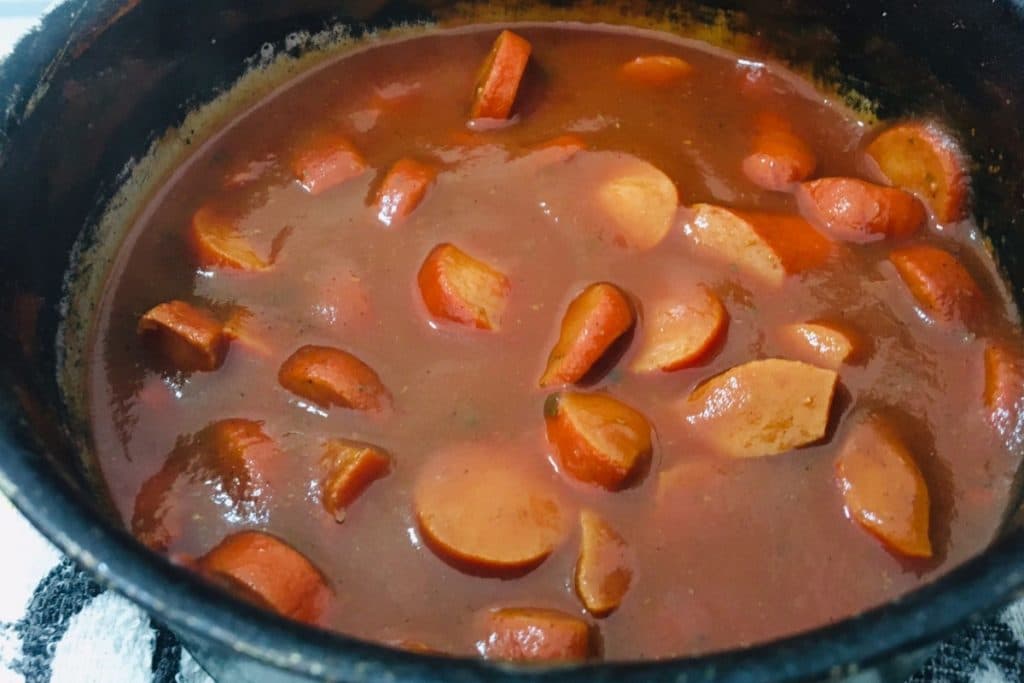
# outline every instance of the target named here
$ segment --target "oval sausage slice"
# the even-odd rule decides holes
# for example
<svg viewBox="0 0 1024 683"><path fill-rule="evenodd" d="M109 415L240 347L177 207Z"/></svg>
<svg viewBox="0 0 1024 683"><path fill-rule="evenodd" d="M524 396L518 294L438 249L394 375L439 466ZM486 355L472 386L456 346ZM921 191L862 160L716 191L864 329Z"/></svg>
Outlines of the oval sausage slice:
<svg viewBox="0 0 1024 683"><path fill-rule="evenodd" d="M842 445L835 467L837 481L842 492L848 516L894 551L913 557L932 557L932 548L929 538L929 524L930 506L928 490L924 478L906 447L884 422L877 418L869 418L857 423L851 428Z"/></svg>
<svg viewBox="0 0 1024 683"><path fill-rule="evenodd" d="M640 250L650 249L662 241L669 231L678 210L679 196L674 182L663 172L648 162L630 155L618 155L604 158L615 162L606 178L601 181L597 189L596 203L610 219L613 227L611 240L620 246Z"/></svg>
<svg viewBox="0 0 1024 683"><path fill-rule="evenodd" d="M697 435L725 455L738 458L767 456L782 453L818 440L824 436L827 428L831 404L838 376L834 371L820 368L798 361L775 359L746 362L714 377L696 388L686 401L684 411L687 422L695 428Z"/></svg>
<svg viewBox="0 0 1024 683"><path fill-rule="evenodd" d="M474 93L474 99L470 113L471 118L482 118L505 119L509 116L531 53L532 47L528 41L511 31L503 30L496 39L489 54L481 67Z"/></svg>
<svg viewBox="0 0 1024 683"><path fill-rule="evenodd" d="M866 242L888 238L900 239L912 236L924 226L926 218L924 207L916 197L899 189L876 185L859 179L838 177L819 179L801 184L799 196L801 203L812 217L837 239L853 242Z"/></svg>
<svg viewBox="0 0 1024 683"><path fill-rule="evenodd" d="M406 217L421 203L437 174L437 169L432 165L410 158L403 158L396 162L388 172L378 189L375 199L378 219L385 225L392 226Z"/></svg>
<svg viewBox="0 0 1024 683"><path fill-rule="evenodd" d="M589 625L583 620L556 610L539 608L504 608L490 611L484 614L482 628L484 635L477 643L477 649L481 656L488 659L516 662L561 662L584 661L591 655L592 649Z"/></svg>
<svg viewBox="0 0 1024 683"><path fill-rule="evenodd" d="M741 211L705 204L695 204L692 220L685 226L684 231L700 252L706 253L715 260L736 268L763 283L775 287L781 286L787 276L822 266L834 252L832 244L804 219L791 215Z"/></svg>
<svg viewBox="0 0 1024 683"><path fill-rule="evenodd" d="M928 316L943 322L955 322L970 323L981 309L983 296L975 280L953 255L942 249L927 245L915 245L894 250L889 254L889 260L895 267L901 279Z"/></svg>
<svg viewBox="0 0 1024 683"><path fill-rule="evenodd" d="M418 284L422 299L431 315L484 330L499 330L511 286L507 276L486 263L471 256L452 244L444 243L433 248L424 261L418 273Z"/></svg>
<svg viewBox="0 0 1024 683"><path fill-rule="evenodd" d="M968 175L963 155L953 138L932 123L911 122L891 127L874 139L866 151L891 183L920 197L931 207L940 222L958 220L965 214L968 194Z"/></svg>
<svg viewBox="0 0 1024 683"><path fill-rule="evenodd" d="M606 394L594 393L566 392L550 396L545 403L545 414L548 441L553 445L561 468L578 480L598 485L610 490L618 490L634 483L647 469L652 455L651 426L647 419L639 412Z"/></svg>
<svg viewBox="0 0 1024 683"><path fill-rule="evenodd" d="M627 295L619 288L609 283L596 283L585 288L569 305L561 323L559 337L549 356L545 370L540 380L540 386L574 383L583 378L614 342L631 329L635 321L635 313Z"/></svg>
<svg viewBox="0 0 1024 683"><path fill-rule="evenodd" d="M283 616L312 623L317 620L329 600L330 592L324 577L306 557L284 542L268 534L255 531L245 531L228 536L198 560L198 567L203 572L235 582L259 598L263 606L268 606Z"/></svg>
<svg viewBox="0 0 1024 683"><path fill-rule="evenodd" d="M728 315L719 298L708 288L700 286L687 291L680 292L673 297L655 301L648 307L642 324L643 336L641 347L630 367L634 372L645 373L660 371L666 372L692 366L703 360L722 338L728 325Z"/></svg>
<svg viewBox="0 0 1024 683"><path fill-rule="evenodd" d="M984 402L991 424L1004 439L1016 443L1024 438L1024 364L1019 353L1002 344L990 344L985 350L984 358L985 376Z"/></svg>
<svg viewBox="0 0 1024 683"><path fill-rule="evenodd" d="M836 323L818 322L808 322L784 326L780 332L781 342L803 359L814 364L831 369L838 369L845 362L857 357L857 339L853 332Z"/></svg>
<svg viewBox="0 0 1024 683"><path fill-rule="evenodd" d="M322 501L325 508L339 522L344 520L346 509L372 482L387 475L391 466L391 458L388 453L372 445L341 439L331 439L326 442L321 459L321 468L324 474L321 481Z"/></svg>
<svg viewBox="0 0 1024 683"><path fill-rule="evenodd" d="M380 410L390 404L390 395L374 371L354 355L339 349L325 346L307 345L294 352L282 365L278 374L279 383L287 390L324 408L328 408L335 405L358 410Z"/></svg>
<svg viewBox="0 0 1024 683"><path fill-rule="evenodd" d="M587 610L595 616L601 617L609 614L620 605L631 584L633 573L633 560L628 546L623 538L595 512L585 509L580 513L581 545L575 573L575 590Z"/></svg>
<svg viewBox="0 0 1024 683"><path fill-rule="evenodd" d="M545 560L566 535L566 521L559 498L549 484L520 470L505 465L487 448L481 445L447 452L435 457L425 465L414 487L413 500L416 518L427 545L446 561L466 572L481 575L511 575L529 571Z"/></svg>
<svg viewBox="0 0 1024 683"><path fill-rule="evenodd" d="M222 365L228 348L228 339L224 334L223 325L207 312L182 301L174 300L156 306L145 313L138 323L138 332L144 339L153 344L162 357L175 369L183 371L214 371Z"/></svg>

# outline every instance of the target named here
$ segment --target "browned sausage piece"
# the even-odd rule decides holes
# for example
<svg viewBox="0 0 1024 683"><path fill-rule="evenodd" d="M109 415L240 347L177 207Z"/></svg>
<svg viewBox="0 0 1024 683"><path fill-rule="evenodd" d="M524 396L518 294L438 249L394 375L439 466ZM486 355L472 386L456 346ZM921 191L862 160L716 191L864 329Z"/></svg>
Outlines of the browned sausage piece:
<svg viewBox="0 0 1024 683"><path fill-rule="evenodd" d="M372 369L352 354L332 347L309 345L300 348L289 357L280 368L278 377L281 385L287 390L324 408L328 408L335 405L356 410L380 410L390 405L390 394Z"/></svg>
<svg viewBox="0 0 1024 683"><path fill-rule="evenodd" d="M638 373L665 372L693 366L706 359L722 338L728 325L728 313L716 294L704 286L699 286L690 289L672 293L669 297L649 302L643 323L642 346L630 366L633 371Z"/></svg>
<svg viewBox="0 0 1024 683"><path fill-rule="evenodd" d="M831 369L839 369L843 363L858 358L861 345L857 335L842 324L830 322L809 322L785 325L779 332L780 341L793 353L801 359L819 366Z"/></svg>
<svg viewBox="0 0 1024 683"><path fill-rule="evenodd" d="M608 283L596 283L585 288L569 305L561 323L559 337L549 356L546 368L540 380L541 387L578 382L587 373L617 339L631 329L635 321L635 313L627 295L615 285Z"/></svg>
<svg viewBox="0 0 1024 683"><path fill-rule="evenodd" d="M209 206L204 206L196 211L192 219L188 239L194 257L199 266L205 268L221 268L252 272L257 272L269 269L276 254L271 253L271 259L264 259L255 252L247 239L240 234L235 219Z"/></svg>
<svg viewBox="0 0 1024 683"><path fill-rule="evenodd" d="M679 201L678 191L672 179L662 171L648 162L631 155L622 154L615 157L616 163L607 176L597 187L596 202L611 221L612 230L608 237L619 246L637 250L644 250L652 248L661 242L669 232L678 209Z"/></svg>
<svg viewBox="0 0 1024 683"><path fill-rule="evenodd" d="M488 264L471 256L452 244L444 243L433 248L422 264L417 277L421 297L431 315L480 329L489 330L499 330L511 287L508 277Z"/></svg>
<svg viewBox="0 0 1024 683"><path fill-rule="evenodd" d="M271 535L256 531L244 531L228 536L197 561L202 572L236 582L259 598L262 606L268 606L281 615L301 621L316 622L330 598L330 591L322 574L306 557L284 542Z"/></svg>
<svg viewBox="0 0 1024 683"><path fill-rule="evenodd" d="M802 362L778 359L763 359L739 365L709 380L695 389L685 404L685 418L694 428L697 436L727 456L743 458L778 454L813 442L825 436L833 396L838 377L834 371L816 367Z"/></svg>
<svg viewBox="0 0 1024 683"><path fill-rule="evenodd" d="M309 134L301 143L291 159L291 169L302 187L315 196L364 173L367 168L366 162L360 153L345 136L336 131L316 131Z"/></svg>
<svg viewBox="0 0 1024 683"><path fill-rule="evenodd" d="M562 469L576 479L612 490L618 490L636 482L646 470L651 460L652 448L650 423L643 415L624 403L604 393L563 392L549 396L545 404L546 431L549 442L554 446L555 454Z"/></svg>
<svg viewBox="0 0 1024 683"><path fill-rule="evenodd" d="M590 656L592 650L589 625L583 620L556 610L539 608L505 608L487 612L484 616L482 629L485 635L477 643L477 649L483 658L515 662L561 662L584 661Z"/></svg>
<svg viewBox="0 0 1024 683"><path fill-rule="evenodd" d="M912 236L924 226L926 218L924 207L915 196L900 189L882 186L853 178L833 177L802 183L798 196L805 210L831 235L837 239L852 242L867 242L887 238L900 239Z"/></svg>
<svg viewBox="0 0 1024 683"><path fill-rule="evenodd" d="M894 551L913 557L931 557L933 551L929 537L930 500L927 485L910 452L887 424L879 418L871 417L854 424L846 436L835 465L836 479L842 493L848 516Z"/></svg>
<svg viewBox="0 0 1024 683"><path fill-rule="evenodd" d="M736 210L707 204L697 204L692 207L695 214L683 230L699 252L755 278L761 283L774 287L780 287L787 276L820 267L833 255L833 243L800 216Z"/></svg>
<svg viewBox="0 0 1024 683"><path fill-rule="evenodd" d="M154 346L163 358L174 368L183 371L214 371L223 364L229 341L224 335L222 325L209 313L181 301L173 300L156 306L145 313L139 321L138 331L141 336Z"/></svg>
<svg viewBox="0 0 1024 683"><path fill-rule="evenodd" d="M983 301L983 294L974 279L952 254L940 248L927 245L914 245L891 251L889 258L906 286L928 316L941 322L954 323L971 323L977 315Z"/></svg>
<svg viewBox="0 0 1024 683"><path fill-rule="evenodd" d="M581 545L575 573L575 591L590 614L600 617L608 615L620 605L631 584L633 573L633 559L626 541L604 520L594 511L586 509L580 513Z"/></svg>
<svg viewBox="0 0 1024 683"><path fill-rule="evenodd" d="M521 80L526 69L532 48L529 42L517 34L504 29L497 37L479 72L470 114L470 118L485 118L506 119L511 112Z"/></svg>
<svg viewBox="0 0 1024 683"><path fill-rule="evenodd" d="M985 376L984 402L991 424L1004 439L1015 443L1024 439L1024 364L1019 351L1015 351L1005 344L993 343L986 348L984 356Z"/></svg>
<svg viewBox="0 0 1024 683"><path fill-rule="evenodd" d="M953 138L932 123L910 122L891 127L879 135L868 147L866 151L889 181L898 187L916 194L929 204L940 222L955 221L965 216L968 196L968 175L963 155Z"/></svg>
<svg viewBox="0 0 1024 683"><path fill-rule="evenodd" d="M323 506L339 521L343 521L346 509L372 482L388 474L391 464L391 458L385 451L370 445L342 439L331 439L326 443L321 460L321 467L324 473L321 485Z"/></svg>

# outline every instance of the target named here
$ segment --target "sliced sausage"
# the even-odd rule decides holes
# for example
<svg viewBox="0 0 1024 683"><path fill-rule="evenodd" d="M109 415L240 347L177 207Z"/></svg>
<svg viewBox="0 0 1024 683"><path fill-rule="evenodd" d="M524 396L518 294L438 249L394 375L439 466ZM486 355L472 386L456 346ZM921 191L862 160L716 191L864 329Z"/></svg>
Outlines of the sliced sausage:
<svg viewBox="0 0 1024 683"><path fill-rule="evenodd" d="M481 118L504 119L509 117L532 50L531 44L520 36L505 29L497 37L488 56L480 70L475 89L474 99L470 112L471 119Z"/></svg>
<svg viewBox="0 0 1024 683"><path fill-rule="evenodd" d="M695 389L685 403L684 411L687 422L694 427L698 436L725 455L739 458L767 456L782 453L821 439L826 432L837 376L836 372L797 361L777 359L764 359L739 365L709 380Z"/></svg>
<svg viewBox="0 0 1024 683"><path fill-rule="evenodd" d="M775 287L781 286L787 276L796 274L822 266L833 253L832 243L799 216L741 211L705 204L695 204L693 218L685 227L684 231L699 251L718 261L733 266L762 283Z"/></svg>
<svg viewBox="0 0 1024 683"><path fill-rule="evenodd" d="M210 207L201 207L193 216L190 227L189 240L194 256L199 266L205 268L224 268L255 272L267 270L271 263L257 254L248 241L240 233L234 221L222 213Z"/></svg>
<svg viewBox="0 0 1024 683"><path fill-rule="evenodd" d="M894 250L889 254L889 260L895 267L900 277L924 312L933 319L949 323L954 322L971 323L980 311L983 301L983 295L974 279L952 254L940 248L927 245L915 245Z"/></svg>
<svg viewBox="0 0 1024 683"><path fill-rule="evenodd" d="M569 305L561 323L559 337L549 356L545 370L540 380L540 386L545 387L560 384L569 384L581 380L615 342L633 327L635 320L635 313L627 295L615 285L608 283L596 283L585 288Z"/></svg>
<svg viewBox="0 0 1024 683"><path fill-rule="evenodd" d="M656 301L648 307L643 321L641 346L631 365L632 370L639 373L666 372L692 366L702 361L723 337L728 326L728 315L719 298L710 290L702 285L685 291L680 291L672 297Z"/></svg>
<svg viewBox="0 0 1024 683"><path fill-rule="evenodd" d="M387 173L377 192L375 202L378 218L384 225L391 226L405 218L421 203L437 174L437 169L430 164L410 158L403 158L396 162Z"/></svg>
<svg viewBox="0 0 1024 683"><path fill-rule="evenodd" d="M1024 436L1024 363L1019 352L1012 350L1005 344L993 343L986 347L984 356L985 378L984 401L991 424L1005 440L1020 441Z"/></svg>
<svg viewBox="0 0 1024 683"><path fill-rule="evenodd" d="M191 514L186 503L180 501L177 485L188 482L201 482L210 489L210 496L217 495L224 499L229 514L241 517L243 506L264 505L267 497L267 488L275 478L275 471L281 460L281 452L273 439L264 432L262 422L240 418L229 418L212 423L191 437L180 440L159 471L143 483L135 500L131 528L137 538L152 549L164 550L181 536Z"/></svg>
<svg viewBox="0 0 1024 683"><path fill-rule="evenodd" d="M693 69L692 65L678 57L667 55L641 55L623 64L620 68L620 76L627 81L647 86L664 86L679 81L692 73Z"/></svg>
<svg viewBox="0 0 1024 683"><path fill-rule="evenodd" d="M346 351L326 346L306 345L294 352L282 365L278 374L279 383L287 390L324 408L338 406L359 410L381 410L390 404L390 395L375 372L361 360Z"/></svg>
<svg viewBox="0 0 1024 683"><path fill-rule="evenodd" d="M324 475L321 481L322 502L326 510L340 522L344 520L346 510L365 489L374 481L387 475L391 466L391 458L388 453L372 445L341 439L332 439L326 442L320 465Z"/></svg>
<svg viewBox="0 0 1024 683"><path fill-rule="evenodd" d="M887 238L900 239L913 236L924 226L926 218L924 207L915 196L900 189L881 186L854 178L832 177L802 183L799 196L802 205L813 220L817 222L831 235L837 239L852 242L868 242Z"/></svg>
<svg viewBox="0 0 1024 683"><path fill-rule="evenodd" d="M363 174L367 168L364 158L347 137L337 131L318 131L306 137L294 152L291 159L291 169L303 189L315 196Z"/></svg>
<svg viewBox="0 0 1024 683"><path fill-rule="evenodd" d="M930 503L927 485L911 454L887 424L875 416L855 423L846 436L835 465L836 479L842 493L848 516L891 549L911 557L932 557L932 547L929 538Z"/></svg>
<svg viewBox="0 0 1024 683"><path fill-rule="evenodd" d="M650 422L638 411L606 394L598 393L563 392L549 397L545 404L546 432L561 468L576 479L612 490L618 490L636 482L649 466L652 450Z"/></svg>
<svg viewBox="0 0 1024 683"><path fill-rule="evenodd" d="M259 598L262 605L268 606L281 615L297 620L315 623L330 600L330 590L323 575L306 557L284 542L271 535L256 531L245 531L229 535L197 561L201 572L236 582Z"/></svg>
<svg viewBox="0 0 1024 683"><path fill-rule="evenodd" d="M915 194L929 205L940 222L956 221L966 214L968 195L968 174L964 155L952 137L930 122L909 122L891 127L883 132L871 142L866 151L889 181L898 187Z"/></svg>
<svg viewBox="0 0 1024 683"><path fill-rule="evenodd" d="M795 134L789 121L774 112L763 112L757 117L750 153L742 162L742 169L747 178L760 187L774 191L785 191L790 189L794 183L804 180L812 174L816 166L816 158L813 152L805 142Z"/></svg>
<svg viewBox="0 0 1024 683"><path fill-rule="evenodd" d="M566 516L559 498L547 482L501 462L488 447L481 445L444 452L426 463L414 487L413 500L417 523L428 546L450 564L469 573L481 575L515 575L531 570L547 558L566 535Z"/></svg>
<svg viewBox="0 0 1024 683"><path fill-rule="evenodd" d="M607 616L620 605L631 584L633 573L633 557L623 537L595 512L585 509L580 513L581 545L575 573L575 591L587 610L596 617Z"/></svg>
<svg viewBox="0 0 1024 683"><path fill-rule="evenodd" d="M183 371L214 371L222 365L226 354L229 340L224 334L223 325L209 313L182 301L174 300L158 305L146 312L138 322L138 333L175 369Z"/></svg>
<svg viewBox="0 0 1024 683"><path fill-rule="evenodd" d="M495 331L499 330L511 287L508 277L488 264L473 257L451 244L445 243L434 247L428 255L418 273L419 290L423 301L431 315L475 328Z"/></svg>
<svg viewBox="0 0 1024 683"><path fill-rule="evenodd" d="M489 611L483 615L482 637L477 643L477 649L481 656L487 659L515 662L577 662L586 660L592 653L590 626L583 620L556 610L539 608L506 608Z"/></svg>
<svg viewBox="0 0 1024 683"><path fill-rule="evenodd" d="M780 339L784 345L803 360L825 368L838 369L842 364L858 357L859 343L856 335L843 325L829 322L808 322L786 325L780 331Z"/></svg>
<svg viewBox="0 0 1024 683"><path fill-rule="evenodd" d="M631 155L617 155L615 164L597 188L597 204L610 219L613 227L612 241L623 247L639 250L649 249L661 242L670 230L678 209L679 197L675 184L666 174L648 162Z"/></svg>

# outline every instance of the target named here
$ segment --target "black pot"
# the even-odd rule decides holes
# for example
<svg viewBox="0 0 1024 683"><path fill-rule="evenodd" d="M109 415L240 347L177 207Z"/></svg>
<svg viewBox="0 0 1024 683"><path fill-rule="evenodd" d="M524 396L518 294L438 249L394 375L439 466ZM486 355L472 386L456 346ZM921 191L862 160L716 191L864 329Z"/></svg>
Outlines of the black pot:
<svg viewBox="0 0 1024 683"><path fill-rule="evenodd" d="M1008 522L1001 539L986 552L940 580L893 603L827 628L754 648L690 659L632 664L602 664L523 672L477 661L427 657L386 649L292 623L231 599L144 549L113 519L80 448L81 427L68 410L57 378L68 330L60 330L65 281L76 248L96 237L89 232L122 180L126 161L143 156L153 140L237 79L266 43L283 50L288 33L342 23L357 32L406 20L462 21L500 9L513 18L538 10L525 0L454 4L437 0L231 0L186 3L176 0L70 0L52 10L41 29L25 38L0 68L0 235L0 368L0 489L56 544L107 584L134 600L181 636L204 666L222 680L469 681L530 678L572 681L752 681L839 677L876 664L904 670L926 645L963 622L983 615L1024 592L1024 533ZM907 1L739 0L711 5L636 0L550 0L550 5L584 20L595 15L646 18L679 25L717 21L736 31L755 35L780 58L875 100L881 117L935 113L956 127L976 165L973 175L976 213L1021 304L1024 264L1024 13L1020 0L933 0L920 6Z"/></svg>

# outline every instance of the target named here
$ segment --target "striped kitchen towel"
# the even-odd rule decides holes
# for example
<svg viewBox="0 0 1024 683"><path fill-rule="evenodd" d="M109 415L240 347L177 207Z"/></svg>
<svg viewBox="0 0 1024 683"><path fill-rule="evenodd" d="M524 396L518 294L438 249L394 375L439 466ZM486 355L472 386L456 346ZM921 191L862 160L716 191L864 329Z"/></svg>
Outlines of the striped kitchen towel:
<svg viewBox="0 0 1024 683"><path fill-rule="evenodd" d="M90 577L39 535L5 499L0 498L0 536L19 551L6 556L0 597L0 683L211 683L209 678L170 632L153 622L144 612L117 594L101 589ZM1017 603L989 622L969 626L942 644L919 672L912 676L909 683L1024 683L1024 603ZM872 683L879 679L861 676L856 683Z"/></svg>

